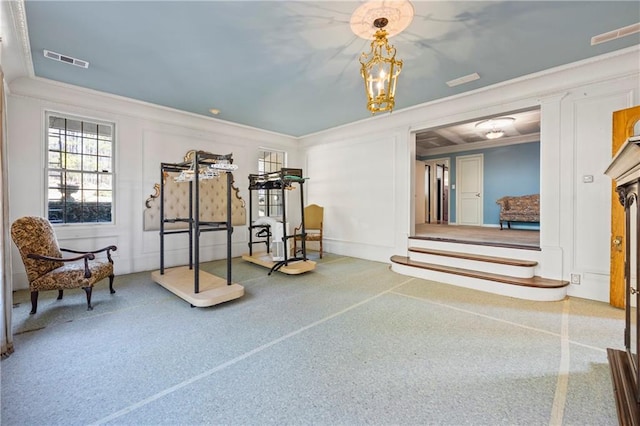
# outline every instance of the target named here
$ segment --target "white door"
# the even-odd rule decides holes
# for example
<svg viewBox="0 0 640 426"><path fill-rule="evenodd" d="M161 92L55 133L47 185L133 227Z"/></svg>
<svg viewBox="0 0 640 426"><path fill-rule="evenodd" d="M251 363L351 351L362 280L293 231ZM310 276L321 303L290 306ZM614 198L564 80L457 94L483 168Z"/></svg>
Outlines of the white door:
<svg viewBox="0 0 640 426"><path fill-rule="evenodd" d="M483 223L483 154L475 154L477 155L461 156L456 158L456 198L457 206L456 223L460 225L472 225L481 226Z"/></svg>

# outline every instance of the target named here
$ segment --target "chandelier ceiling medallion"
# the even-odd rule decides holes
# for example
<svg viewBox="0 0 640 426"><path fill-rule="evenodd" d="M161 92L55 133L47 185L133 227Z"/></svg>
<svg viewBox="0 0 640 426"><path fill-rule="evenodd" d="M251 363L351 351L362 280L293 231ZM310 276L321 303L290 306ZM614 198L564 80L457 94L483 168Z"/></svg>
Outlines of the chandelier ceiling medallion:
<svg viewBox="0 0 640 426"><path fill-rule="evenodd" d="M361 38L372 40L370 53L363 52L360 57L361 69L361 75L364 81L367 98L367 108L374 114L378 112L392 111L395 104L395 95L397 80L403 65L402 60L395 59L396 51L395 47L388 44L387 38L396 35L408 27L414 17L414 10L412 5L408 0L392 1L381 1L377 0L365 3L358 7L351 17L350 24L352 31Z"/></svg>

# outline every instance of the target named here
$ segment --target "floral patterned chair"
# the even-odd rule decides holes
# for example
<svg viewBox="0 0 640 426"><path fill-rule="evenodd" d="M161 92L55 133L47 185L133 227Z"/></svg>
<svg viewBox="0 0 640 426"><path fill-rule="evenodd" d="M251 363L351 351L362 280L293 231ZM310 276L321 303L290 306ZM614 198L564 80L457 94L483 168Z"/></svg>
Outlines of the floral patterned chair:
<svg viewBox="0 0 640 426"><path fill-rule="evenodd" d="M58 300L62 299L64 289L77 288L83 288L86 293L88 310L92 310L91 301L92 288L94 284L108 277L110 292L115 293L113 289L113 262L111 258L111 251L116 251L117 247L112 245L95 251L84 252L60 248L57 241L53 228L48 220L40 217L22 217L14 222L11 227L11 237L18 248L27 274L31 296L32 309L30 314L35 314L37 310L37 304L39 291L52 290L59 290ZM96 260L95 255L102 252L106 252L106 260ZM62 252L72 253L77 256L62 258Z"/></svg>

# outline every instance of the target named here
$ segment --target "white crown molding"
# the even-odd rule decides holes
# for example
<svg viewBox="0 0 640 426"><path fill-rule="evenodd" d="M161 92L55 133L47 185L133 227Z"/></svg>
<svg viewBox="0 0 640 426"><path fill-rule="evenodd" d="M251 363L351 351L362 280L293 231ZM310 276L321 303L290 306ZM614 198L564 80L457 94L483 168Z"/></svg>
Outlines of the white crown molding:
<svg viewBox="0 0 640 426"><path fill-rule="evenodd" d="M17 38L22 51L21 54L23 61L29 77L35 77L34 68L31 54L31 50L27 24L24 0L11 0L9 4Z"/></svg>
<svg viewBox="0 0 640 426"><path fill-rule="evenodd" d="M71 106L75 108L88 109L97 112L150 120L162 123L199 130L210 130L214 125L216 133L224 134L234 138L239 136L259 142L292 143L296 141L294 137L215 118L175 109L129 98L39 77L28 78L24 77L13 81L9 84L12 96L36 99L57 105L62 109L66 106Z"/></svg>

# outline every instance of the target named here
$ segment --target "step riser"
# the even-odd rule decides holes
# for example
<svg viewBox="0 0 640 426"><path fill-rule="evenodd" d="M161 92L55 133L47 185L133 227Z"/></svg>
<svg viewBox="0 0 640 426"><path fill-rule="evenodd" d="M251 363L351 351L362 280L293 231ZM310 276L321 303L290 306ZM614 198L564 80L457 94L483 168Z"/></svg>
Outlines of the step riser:
<svg viewBox="0 0 640 426"><path fill-rule="evenodd" d="M521 299L539 301L556 301L563 300L566 296L568 287L552 288L526 287L524 286L506 285L502 283L484 279L469 277L437 271L404 265L396 263L391 263L391 269L395 272L405 275L423 279L430 280L452 285Z"/></svg>
<svg viewBox="0 0 640 426"><path fill-rule="evenodd" d="M538 262L538 266L534 269L534 275L539 275L539 271L541 259L541 251L535 250L518 249L498 247L458 243L416 239L410 238L408 242L408 247L414 247L437 250L479 255L501 257Z"/></svg>
<svg viewBox="0 0 640 426"><path fill-rule="evenodd" d="M536 267L508 265L490 262L450 257L443 255L435 255L424 253L409 251L408 253L411 260L440 265L466 269L483 272L522 278L533 278Z"/></svg>

